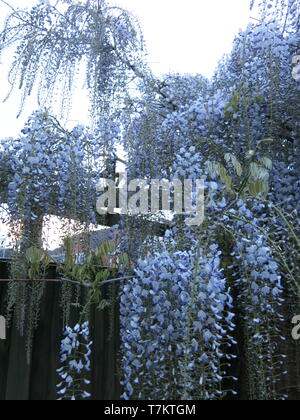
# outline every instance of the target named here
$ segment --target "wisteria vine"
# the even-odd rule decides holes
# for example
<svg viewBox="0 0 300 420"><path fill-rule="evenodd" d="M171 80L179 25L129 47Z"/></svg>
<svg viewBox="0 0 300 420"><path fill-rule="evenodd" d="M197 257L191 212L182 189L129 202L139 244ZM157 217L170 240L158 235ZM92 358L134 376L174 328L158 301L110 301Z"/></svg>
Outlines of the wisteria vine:
<svg viewBox="0 0 300 420"><path fill-rule="evenodd" d="M82 324L78 324L73 328L67 327L64 333L64 338L61 342L61 357L60 361L62 365L57 371L61 381L57 386L58 400L79 400L90 399L92 395L88 392L88 388L91 382L89 378L91 369L91 363L90 361L92 341L90 341L89 321Z"/></svg>
<svg viewBox="0 0 300 420"><path fill-rule="evenodd" d="M178 252L172 255L166 249L141 261L135 271L136 277L123 287L121 298L121 315L122 359L124 399L220 399L226 394L222 386L222 381L226 376L226 364L232 357L234 341L230 335L234 328L231 297L220 267L220 252L216 246L211 246L206 255L202 251Z"/></svg>

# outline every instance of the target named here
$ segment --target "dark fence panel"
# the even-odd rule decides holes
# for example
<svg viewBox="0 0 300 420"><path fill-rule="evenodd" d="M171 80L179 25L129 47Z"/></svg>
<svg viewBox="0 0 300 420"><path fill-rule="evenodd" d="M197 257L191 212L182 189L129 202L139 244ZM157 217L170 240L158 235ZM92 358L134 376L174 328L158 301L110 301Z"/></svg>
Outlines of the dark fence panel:
<svg viewBox="0 0 300 420"><path fill-rule="evenodd" d="M63 329L62 316L62 311L60 307L60 297L61 287L60 283L52 283L48 282L46 287L41 306L40 321L34 336L31 360L29 364L26 359L25 338L21 337L14 324L7 330L7 340L0 340L0 400L57 400L56 385L59 379L55 371L60 367L59 361L60 357L59 352ZM97 400L118 400L121 394L118 363L119 351L119 309L117 304L112 314L109 310L98 311L95 307L91 312L91 338L94 348L91 362L92 368L92 399ZM6 306L7 283L0 281L0 314L5 316ZM8 279L8 262L0 261L0 279ZM78 320L78 314L75 310L70 316L74 325ZM50 278L55 278L55 271L53 267L48 274ZM109 286L103 288L103 298L109 293Z"/></svg>
<svg viewBox="0 0 300 420"><path fill-rule="evenodd" d="M29 365L26 359L25 339L21 337L14 324L7 331L7 341L0 340L0 400L57 400L56 387L59 379L55 371L60 367L59 362L60 357L59 352L63 329L62 312L60 305L61 284L48 282L46 287L41 306L40 322L34 336L32 356ZM91 338L93 342L91 365L91 391L93 400L119 400L122 393L120 385L119 351L120 345L119 305L115 304L113 311L109 309L100 311L95 308L91 310L90 320ZM289 395L289 400L300 400L300 343L293 340L291 336L291 324L290 315L293 311L287 307L283 334L286 339L282 346L282 352L288 356L285 365L279 369L280 380L279 387L280 391ZM245 364L244 333L242 318L236 313L237 328L235 332L235 338L238 343L235 350L238 357L232 366L230 374L239 378L235 388L238 392L237 397L227 396L232 400L248 400L247 373ZM0 314L5 315L6 306L7 282L0 282ZM0 260L0 279L7 279L9 275L8 268L9 262ZM106 285L102 290L104 299L111 297L112 292L116 295L117 291ZM75 325L78 320L78 312L74 308L71 317L71 324ZM48 273L48 278L53 279L57 278L54 265ZM287 375L280 374L285 370L289 371ZM232 383L228 383L228 387L232 387Z"/></svg>

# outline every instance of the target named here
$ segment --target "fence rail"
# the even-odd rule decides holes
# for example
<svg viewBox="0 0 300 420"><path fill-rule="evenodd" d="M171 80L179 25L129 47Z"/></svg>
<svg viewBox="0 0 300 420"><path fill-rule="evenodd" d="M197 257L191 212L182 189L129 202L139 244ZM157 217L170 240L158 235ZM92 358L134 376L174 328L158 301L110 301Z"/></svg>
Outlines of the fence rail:
<svg viewBox="0 0 300 420"><path fill-rule="evenodd" d="M61 293L61 285L66 279L57 278L54 267L45 281L46 285L41 307L40 322L34 336L32 353L30 363L27 363L25 338L21 337L13 321L11 327L7 329L6 340L0 340L0 400L53 400L57 399L56 390L56 385L59 379L55 371L59 368L59 352L63 329L62 314L60 305ZM100 312L95 308L91 309L90 322L91 339L93 343L91 366L92 400L118 400L122 392L120 385L120 334L119 305L117 301L112 315L107 308ZM284 336L288 338L282 345L282 353L287 355L286 363L282 370L288 370L288 375L281 375L279 389L288 394L290 400L300 400L300 392L299 383L300 373L299 366L300 342L292 341L290 320L287 315ZM237 342L237 359L232 365L230 375L238 378L236 385L238 395L227 399L248 400L247 370L245 365L244 330L241 316L237 314L237 326L234 337ZM0 311L0 315L5 315L9 277L9 264L0 260ZM104 299L109 297L110 280L102 286L102 295ZM73 307L71 317L71 324L78 323L78 308ZM120 281L125 281L131 277L111 279L117 286Z"/></svg>
<svg viewBox="0 0 300 420"><path fill-rule="evenodd" d="M0 340L0 401L11 400L57 400L56 385L59 379L55 371L59 368L60 358L59 352L63 329L62 313L60 305L61 295L61 284L63 279L57 278L53 268L46 280L45 292L42 299L39 325L34 336L32 353L29 365L26 359L26 347L25 338L20 335L13 319L11 327L7 328L6 340ZM111 313L107 310L100 311L93 307L90 314L91 336L93 343L91 365L92 387L91 391L93 400L118 400L121 394L118 362L120 341L119 336L119 307L117 303L113 312L113 321L111 317ZM0 314L5 316L7 295L9 266L8 262L0 262L0 310ZM73 307L71 317L71 323L75 324L78 320L78 309ZM108 297L108 285L103 285L102 292L104 298ZM110 337L111 327L113 327L114 335Z"/></svg>

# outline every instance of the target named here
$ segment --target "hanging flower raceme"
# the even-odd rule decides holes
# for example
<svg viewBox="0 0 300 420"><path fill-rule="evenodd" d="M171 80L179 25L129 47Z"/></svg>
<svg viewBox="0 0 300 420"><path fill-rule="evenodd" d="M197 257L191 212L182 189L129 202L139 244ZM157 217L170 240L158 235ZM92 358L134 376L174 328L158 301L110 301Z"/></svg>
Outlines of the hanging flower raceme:
<svg viewBox="0 0 300 420"><path fill-rule="evenodd" d="M173 172L175 178L190 179L203 179L203 170L202 159L200 155L196 150L196 148L192 146L186 150L183 148L180 149L175 158L175 162L173 166Z"/></svg>
<svg viewBox="0 0 300 420"><path fill-rule="evenodd" d="M61 343L61 351L60 349L62 367L57 370L57 372L62 381L57 385L59 400L76 400L89 399L92 395L86 390L90 384L89 375L91 363L90 360L92 343L90 340L89 322L86 322L81 325L77 324L74 328L67 327L64 334L64 338Z"/></svg>
<svg viewBox="0 0 300 420"><path fill-rule="evenodd" d="M230 335L234 328L231 297L220 267L220 252L216 246L211 246L206 255L203 251L177 252L172 254L164 250L139 262L136 272L136 277L124 286L121 296L121 315L122 365L124 393L122 399L189 399L217 399L223 397L222 382L226 375L226 364L232 357L230 348L234 342Z"/></svg>
<svg viewBox="0 0 300 420"><path fill-rule="evenodd" d="M70 132L63 129L54 118L43 112L36 112L31 117L23 130L21 136L13 141L8 139L1 142L2 146L10 153L10 159L11 177L8 186L8 206L13 219L31 222L44 215L51 214L66 216L73 216L80 215L83 220L95 221L95 215L93 218L93 210L95 203L95 187L97 180L98 168L101 150L98 138L91 134L83 127L76 127Z"/></svg>
<svg viewBox="0 0 300 420"><path fill-rule="evenodd" d="M87 65L86 77L91 99L93 113L98 115L100 110L106 110L127 87L128 80L142 60L143 52L143 41L138 24L132 15L118 7L109 5L103 0L90 0L85 2L64 0L62 5L57 2L55 6L45 1L41 2L28 10L19 9L14 11L7 17L1 37L2 41L0 52L5 48L13 45L16 50L15 60L11 70L9 81L13 87L16 83L22 91L21 111L27 98L31 93L36 83L38 85L39 103L46 106L55 98L61 97L63 112L73 91L75 79L79 68L84 60Z"/></svg>
<svg viewBox="0 0 300 420"><path fill-rule="evenodd" d="M259 231L260 223L244 202L240 201L238 205L238 211L231 210L232 214L238 217L241 221L235 219L235 229L237 241L234 253L235 258L238 262L236 267L237 275L237 287L239 291L238 301L244 321L245 353L250 399L267 400L282 399L283 395L277 390L278 376L281 372L285 356L280 352L281 342L285 339L281 336L283 316L281 314L283 301L283 290L279 266L275 259L272 251L265 236Z"/></svg>
<svg viewBox="0 0 300 420"><path fill-rule="evenodd" d="M285 164L282 162L276 162L274 165L274 169L272 174L273 178L273 186L271 196L273 202L278 206L283 209L290 214L295 211L300 214L300 180L298 174L299 169L297 167L297 157L292 155L291 157L291 161L289 164Z"/></svg>

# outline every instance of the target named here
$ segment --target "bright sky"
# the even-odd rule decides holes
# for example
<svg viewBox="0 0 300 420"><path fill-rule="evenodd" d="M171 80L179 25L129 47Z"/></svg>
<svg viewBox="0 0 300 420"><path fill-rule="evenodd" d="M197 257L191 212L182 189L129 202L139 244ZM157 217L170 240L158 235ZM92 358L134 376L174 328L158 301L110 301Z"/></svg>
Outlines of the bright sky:
<svg viewBox="0 0 300 420"><path fill-rule="evenodd" d="M211 76L219 60L223 54L230 51L233 39L240 28L244 28L250 20L249 0L119 0L115 0L116 4L121 5L129 10L139 18L143 30L150 55L151 66L155 72L165 73L170 72L193 73L200 73L207 77Z"/></svg>
<svg viewBox="0 0 300 420"><path fill-rule="evenodd" d="M211 77L218 62L225 53L230 52L233 40L240 28L245 28L250 19L249 0L107 0L111 3L121 6L130 11L140 20L149 53L149 63L155 74L159 74L171 72L188 73L199 73L207 77ZM4 105L2 101L8 91L7 75L9 67L10 56L6 54L2 57L0 64L0 134L1 138L18 135L28 117L37 106L34 98L29 101L21 117L17 121L16 117L20 98L17 91ZM83 95L79 93L75 101L70 123L73 126L87 121L82 120L82 115L87 115L88 104ZM39 0L5 0L15 7L30 7ZM0 2L0 25L2 26L3 21L9 9ZM4 227L0 222L0 237L6 234Z"/></svg>

